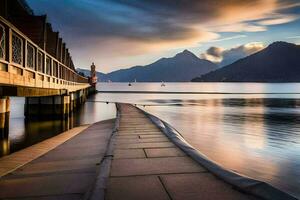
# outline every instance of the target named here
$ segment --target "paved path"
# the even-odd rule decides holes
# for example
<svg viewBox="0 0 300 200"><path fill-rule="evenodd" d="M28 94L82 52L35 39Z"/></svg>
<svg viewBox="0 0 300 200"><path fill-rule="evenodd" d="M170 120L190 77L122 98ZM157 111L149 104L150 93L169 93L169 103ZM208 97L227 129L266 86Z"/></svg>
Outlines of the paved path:
<svg viewBox="0 0 300 200"><path fill-rule="evenodd" d="M40 200L72 200L83 199L93 186L97 175L97 170L106 150L108 141L111 135L114 124L114 120L109 120L97 123L89 127L82 132L71 139L52 150L40 157L28 163L7 175L0 178L0 200L9 199Z"/></svg>
<svg viewBox="0 0 300 200"><path fill-rule="evenodd" d="M0 158L0 177L1 177L17 169L48 152L53 149L80 133L87 128L88 128L89 125L83 125L85 126L80 126L69 130L62 133L58 135L31 146L20 151L18 151L7 156Z"/></svg>
<svg viewBox="0 0 300 200"><path fill-rule="evenodd" d="M120 107L121 114L119 130L114 140L114 156L111 168L106 197L109 200L171 200L194 200L198 199L207 200L224 200L228 199L232 200L251 199L256 199L253 197L242 193L234 189L229 185L217 178L199 165L168 140L168 139L144 114L134 107L126 104L121 104Z"/></svg>

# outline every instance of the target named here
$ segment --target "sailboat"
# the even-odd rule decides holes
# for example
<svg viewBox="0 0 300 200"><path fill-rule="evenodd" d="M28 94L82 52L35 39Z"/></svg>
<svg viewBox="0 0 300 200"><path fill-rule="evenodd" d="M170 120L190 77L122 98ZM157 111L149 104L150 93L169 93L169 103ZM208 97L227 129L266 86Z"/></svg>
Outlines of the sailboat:
<svg viewBox="0 0 300 200"><path fill-rule="evenodd" d="M161 82L161 87L164 87L165 85L164 81Z"/></svg>

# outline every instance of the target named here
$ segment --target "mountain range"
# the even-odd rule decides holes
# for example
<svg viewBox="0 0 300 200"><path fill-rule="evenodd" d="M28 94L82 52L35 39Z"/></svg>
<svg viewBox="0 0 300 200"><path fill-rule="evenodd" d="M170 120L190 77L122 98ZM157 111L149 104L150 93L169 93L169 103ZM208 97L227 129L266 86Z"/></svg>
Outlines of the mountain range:
<svg viewBox="0 0 300 200"><path fill-rule="evenodd" d="M205 74L218 68L217 65L207 60L199 58L191 52L185 49L183 52L177 54L173 57L169 58L162 58L151 64L144 66L137 66L126 69L122 69L106 74L98 72L97 75L99 80L102 81L125 82L137 81L140 82L158 82L162 81L171 82L185 82L189 81L197 75ZM89 76L89 70L77 69L77 71L81 72Z"/></svg>
<svg viewBox="0 0 300 200"><path fill-rule="evenodd" d="M291 43L283 42L274 42L264 49L247 57L241 59L231 64L206 74L192 80L196 82L202 81L203 82L300 82L300 46Z"/></svg>
<svg viewBox="0 0 300 200"><path fill-rule="evenodd" d="M300 46L295 44L284 42L274 42L267 47L260 51L221 68L220 68L215 64L207 60L198 58L196 55L186 50L170 58L162 58L151 64L144 66L136 66L131 68L118 70L107 74L97 72L98 80L102 81L106 81L110 80L114 82L130 82L135 80L139 82L158 82L162 81L171 82L184 82L188 81L199 82L300 82ZM83 69L78 69L76 70L89 76L90 71Z"/></svg>

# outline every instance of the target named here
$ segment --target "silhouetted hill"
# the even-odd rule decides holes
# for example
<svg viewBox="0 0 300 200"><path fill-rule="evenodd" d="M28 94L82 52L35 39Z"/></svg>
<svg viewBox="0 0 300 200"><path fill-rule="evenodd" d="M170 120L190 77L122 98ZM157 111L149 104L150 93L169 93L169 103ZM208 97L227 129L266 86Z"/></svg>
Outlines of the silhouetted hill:
<svg viewBox="0 0 300 200"><path fill-rule="evenodd" d="M107 74L107 78L115 82L123 82L134 81L135 79L140 82L155 82L162 81L172 82L189 81L196 75L194 74L200 75L204 74L216 69L217 67L214 63L199 58L189 51L185 50L171 58L163 58L149 65L143 66L136 66L128 69L124 69L112 72Z"/></svg>
<svg viewBox="0 0 300 200"><path fill-rule="evenodd" d="M193 79L192 81L198 82L202 81L209 82L218 82L222 81L227 82L300 82L300 47L294 44L283 42L275 42L264 49L256 53L235 62L234 63L217 70L213 71L209 73Z"/></svg>

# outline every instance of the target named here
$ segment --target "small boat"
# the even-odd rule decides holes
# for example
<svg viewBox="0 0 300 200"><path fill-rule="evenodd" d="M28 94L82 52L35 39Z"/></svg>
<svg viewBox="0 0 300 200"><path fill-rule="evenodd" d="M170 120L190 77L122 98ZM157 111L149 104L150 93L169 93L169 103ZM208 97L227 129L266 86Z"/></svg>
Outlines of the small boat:
<svg viewBox="0 0 300 200"><path fill-rule="evenodd" d="M128 86L132 86L131 81L130 83L129 81Z"/></svg>
<svg viewBox="0 0 300 200"><path fill-rule="evenodd" d="M163 86L164 88L165 84L162 80L161 85L162 88Z"/></svg>

